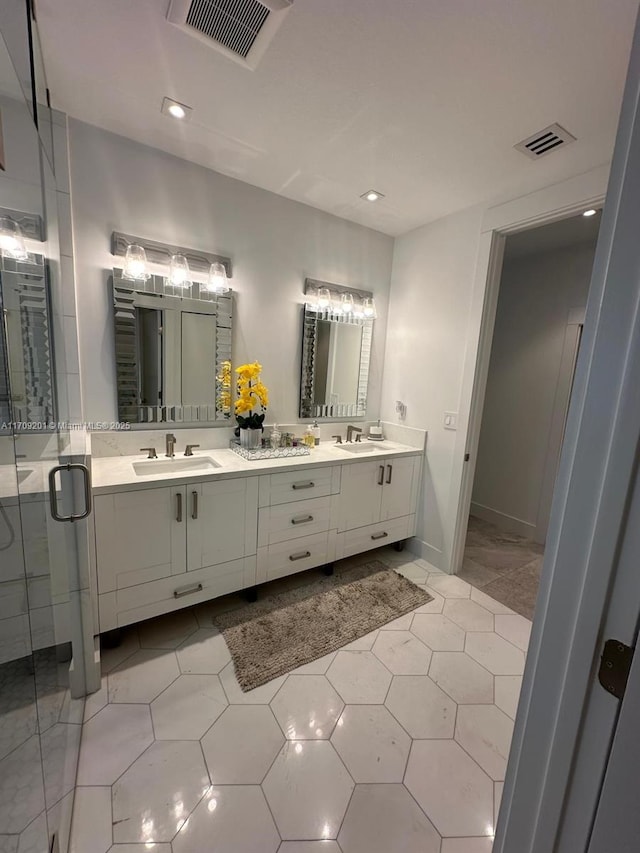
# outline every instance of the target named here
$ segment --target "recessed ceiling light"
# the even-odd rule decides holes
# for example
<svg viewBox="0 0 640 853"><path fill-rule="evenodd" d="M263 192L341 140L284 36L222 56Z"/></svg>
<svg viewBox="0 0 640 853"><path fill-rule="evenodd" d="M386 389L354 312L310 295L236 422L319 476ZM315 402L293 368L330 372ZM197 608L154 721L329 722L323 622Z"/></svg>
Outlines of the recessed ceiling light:
<svg viewBox="0 0 640 853"><path fill-rule="evenodd" d="M186 105L166 97L163 99L161 111L164 114L179 120L184 120L189 118L192 108Z"/></svg>
<svg viewBox="0 0 640 853"><path fill-rule="evenodd" d="M598 210L594 209L589 209L585 211L584 211L582 215L586 217L590 217L596 214Z"/></svg>
<svg viewBox="0 0 640 853"><path fill-rule="evenodd" d="M383 194L375 190L371 189L361 195L360 197L365 200L370 202L374 202L385 197Z"/></svg>

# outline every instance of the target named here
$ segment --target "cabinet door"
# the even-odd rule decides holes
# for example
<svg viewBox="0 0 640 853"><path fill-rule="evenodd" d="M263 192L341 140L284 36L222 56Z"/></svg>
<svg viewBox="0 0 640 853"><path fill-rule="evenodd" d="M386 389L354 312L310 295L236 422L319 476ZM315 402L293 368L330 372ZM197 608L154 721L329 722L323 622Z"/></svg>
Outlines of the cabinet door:
<svg viewBox="0 0 640 853"><path fill-rule="evenodd" d="M209 482L187 487L188 521L187 564L188 571L231 561L256 553L257 541L258 477L247 477L236 479Z"/></svg>
<svg viewBox="0 0 640 853"><path fill-rule="evenodd" d="M375 523L380 520L380 514L383 489L382 483L385 471L384 463L375 461L369 461L342 465L339 530L347 530Z"/></svg>
<svg viewBox="0 0 640 853"><path fill-rule="evenodd" d="M414 490L414 457L400 458L385 460L384 483L382 494L382 505L380 519L385 520L409 515L415 511Z"/></svg>
<svg viewBox="0 0 640 853"><path fill-rule="evenodd" d="M186 507L184 486L124 492L111 495L98 495L95 499L95 518L98 588L99 593L112 591L181 573L186 570Z"/></svg>

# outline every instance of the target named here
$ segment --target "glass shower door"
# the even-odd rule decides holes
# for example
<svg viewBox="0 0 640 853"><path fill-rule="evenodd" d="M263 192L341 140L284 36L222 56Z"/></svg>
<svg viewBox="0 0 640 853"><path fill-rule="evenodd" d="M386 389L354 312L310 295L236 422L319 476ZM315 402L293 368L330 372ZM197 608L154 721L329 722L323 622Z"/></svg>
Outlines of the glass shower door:
<svg viewBox="0 0 640 853"><path fill-rule="evenodd" d="M0 38L0 117L4 140L4 171L0 171L0 215L24 223L35 223L26 258L3 240L0 266L0 853L67 853L85 693L92 688L89 662L93 657L90 619L83 620L83 608L89 608L86 521L69 519L88 511L84 437L77 402L78 371L73 302L63 287L58 210L64 202L17 77L11 78L12 65L5 45Z"/></svg>

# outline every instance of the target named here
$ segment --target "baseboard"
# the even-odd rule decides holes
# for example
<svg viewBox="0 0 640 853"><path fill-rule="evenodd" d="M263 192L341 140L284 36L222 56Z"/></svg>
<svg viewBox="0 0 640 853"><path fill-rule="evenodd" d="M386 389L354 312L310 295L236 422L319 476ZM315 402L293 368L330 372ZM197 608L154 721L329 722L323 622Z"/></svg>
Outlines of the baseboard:
<svg viewBox="0 0 640 853"><path fill-rule="evenodd" d="M442 551L430 545L417 537L413 537L406 541L406 548L413 554L429 563L442 571L448 571L442 566L443 560L443 555Z"/></svg>
<svg viewBox="0 0 640 853"><path fill-rule="evenodd" d="M470 514L490 523L506 532L518 534L532 540L535 538L536 530L536 525L517 518L485 506L471 501Z"/></svg>

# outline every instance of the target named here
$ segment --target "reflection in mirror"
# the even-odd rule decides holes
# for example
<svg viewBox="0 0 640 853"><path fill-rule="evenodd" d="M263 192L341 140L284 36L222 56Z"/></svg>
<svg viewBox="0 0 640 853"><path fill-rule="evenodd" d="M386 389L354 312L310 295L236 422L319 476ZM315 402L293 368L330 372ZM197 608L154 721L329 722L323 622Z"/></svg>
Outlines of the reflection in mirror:
<svg viewBox="0 0 640 853"><path fill-rule="evenodd" d="M215 294L196 283L185 289L174 287L161 276L152 274L147 281L124 280L120 268L113 272L115 343L119 420L130 423L227 421L231 416L229 376L226 368L231 359L232 321L232 293Z"/></svg>
<svg viewBox="0 0 640 853"><path fill-rule="evenodd" d="M49 423L55 421L53 364L51 342L51 305L47 269L42 255L30 255L28 262L17 261L7 258L0 258L0 308L3 320L0 330L0 421L19 423Z"/></svg>
<svg viewBox="0 0 640 853"><path fill-rule="evenodd" d="M307 418L365 416L366 410L373 320L324 312L304 305L300 411L300 417Z"/></svg>

